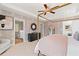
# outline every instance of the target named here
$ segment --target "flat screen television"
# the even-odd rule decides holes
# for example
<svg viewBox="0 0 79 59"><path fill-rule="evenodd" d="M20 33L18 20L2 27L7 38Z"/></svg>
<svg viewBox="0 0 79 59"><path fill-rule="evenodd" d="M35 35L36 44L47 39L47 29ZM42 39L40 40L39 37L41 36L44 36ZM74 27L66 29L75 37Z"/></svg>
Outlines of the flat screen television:
<svg viewBox="0 0 79 59"><path fill-rule="evenodd" d="M5 15L0 15L0 20L5 19Z"/></svg>

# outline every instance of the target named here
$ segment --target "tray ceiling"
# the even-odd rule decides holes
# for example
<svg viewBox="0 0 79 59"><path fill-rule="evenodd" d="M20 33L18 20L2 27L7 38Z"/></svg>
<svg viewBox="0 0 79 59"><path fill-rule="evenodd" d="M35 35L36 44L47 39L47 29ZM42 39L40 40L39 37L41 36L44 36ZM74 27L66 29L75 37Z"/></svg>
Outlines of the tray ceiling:
<svg viewBox="0 0 79 59"><path fill-rule="evenodd" d="M29 14L33 16L37 16L38 12L36 12L43 9L43 3L2 3L2 5L15 10L18 11ZM78 7L79 5L77 2L76 4L72 4L61 8L53 11L57 12L55 14L47 13L48 14L44 16L43 14L42 16L50 20L53 20L66 17L70 17L73 16L78 15L79 9ZM57 3L47 3L47 5L51 8L52 7L54 7L61 4ZM17 13L18 13L18 12L17 11Z"/></svg>

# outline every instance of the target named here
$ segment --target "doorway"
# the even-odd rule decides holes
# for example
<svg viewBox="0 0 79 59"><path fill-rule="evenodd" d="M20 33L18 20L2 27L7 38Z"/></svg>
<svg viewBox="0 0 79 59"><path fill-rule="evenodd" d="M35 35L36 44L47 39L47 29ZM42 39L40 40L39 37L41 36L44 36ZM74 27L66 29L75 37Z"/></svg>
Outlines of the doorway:
<svg viewBox="0 0 79 59"><path fill-rule="evenodd" d="M24 38L23 37L23 22L21 21L16 21L15 19L15 44L22 43Z"/></svg>

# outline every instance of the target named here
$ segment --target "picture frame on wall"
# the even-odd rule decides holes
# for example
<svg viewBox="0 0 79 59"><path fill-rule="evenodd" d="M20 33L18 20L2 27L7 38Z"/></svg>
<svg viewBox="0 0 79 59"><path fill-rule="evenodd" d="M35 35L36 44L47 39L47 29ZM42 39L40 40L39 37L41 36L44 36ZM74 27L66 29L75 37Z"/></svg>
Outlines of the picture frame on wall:
<svg viewBox="0 0 79 59"><path fill-rule="evenodd" d="M72 29L71 25L65 25L65 30L67 34L67 36L72 36Z"/></svg>
<svg viewBox="0 0 79 59"><path fill-rule="evenodd" d="M71 30L71 26L70 25L66 25L65 28L65 30L70 31Z"/></svg>

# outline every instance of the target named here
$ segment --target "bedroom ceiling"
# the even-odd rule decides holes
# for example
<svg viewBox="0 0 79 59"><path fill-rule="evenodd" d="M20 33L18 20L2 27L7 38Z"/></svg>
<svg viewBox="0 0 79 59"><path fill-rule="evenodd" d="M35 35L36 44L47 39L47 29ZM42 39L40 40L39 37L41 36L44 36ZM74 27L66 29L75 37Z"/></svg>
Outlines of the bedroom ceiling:
<svg viewBox="0 0 79 59"><path fill-rule="evenodd" d="M36 12L43 9L43 3L2 3L1 5L5 6L6 7L10 8L9 11L13 12L12 9L16 11L18 11L15 13L19 13L17 12L20 11L22 15L22 13L28 14L33 16L37 16L38 12ZM53 14L49 13L46 15L44 16L43 14L42 16L50 20L58 19L61 18L73 16L78 15L79 10L78 5L79 7L79 4L75 3L77 4L71 4L69 5L56 10L54 11L57 13ZM56 6L61 4L59 3L47 3L47 4L50 8Z"/></svg>

